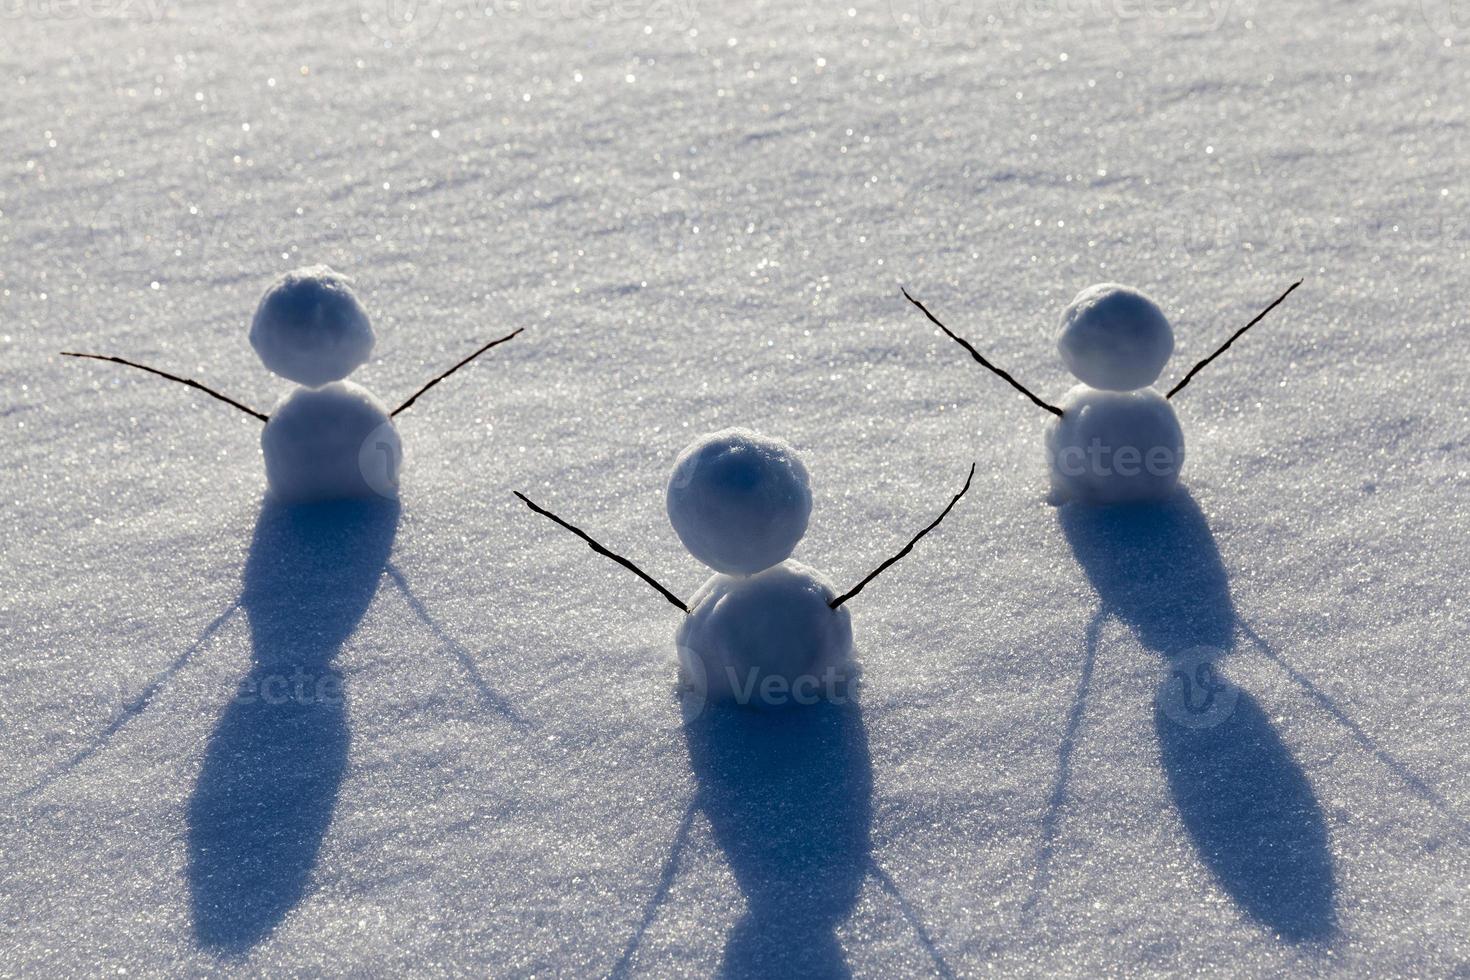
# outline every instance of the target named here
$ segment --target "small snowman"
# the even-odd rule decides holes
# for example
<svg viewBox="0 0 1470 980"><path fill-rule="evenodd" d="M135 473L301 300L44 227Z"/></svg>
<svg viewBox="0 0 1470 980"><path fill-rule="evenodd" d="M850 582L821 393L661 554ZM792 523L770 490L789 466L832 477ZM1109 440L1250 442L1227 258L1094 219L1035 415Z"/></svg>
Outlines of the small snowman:
<svg viewBox="0 0 1470 980"><path fill-rule="evenodd" d="M1163 395L1153 387L1174 350L1173 329L1157 303L1137 289L1115 284L1098 284L1081 291L1063 312L1057 343L1063 362L1079 382L1055 406L1040 399L1004 371L993 365L904 290L904 296L976 360L1054 416L1044 434L1051 481L1051 502L1059 505L1073 500L1101 504L1165 499L1176 487L1184 460L1184 435L1170 400L1198 373L1302 284L1298 281Z"/></svg>
<svg viewBox="0 0 1470 980"><path fill-rule="evenodd" d="M843 604L914 547L918 540L939 524L969 488L973 472L939 517L851 590L839 596L828 579L791 556L807 528L812 501L808 472L790 444L741 428L731 428L703 436L679 454L667 486L666 507L673 529L692 555L715 571L687 604L631 562L605 548L587 534L516 492L526 506L580 536L592 549L639 575L686 615L676 635L682 681L698 702L729 701L755 708L776 708L846 699L856 672L850 616Z"/></svg>
<svg viewBox="0 0 1470 980"><path fill-rule="evenodd" d="M485 351L516 336L520 330L490 342L418 390L412 397L391 411L368 390L346 378L371 356L376 337L368 316L351 287L351 280L323 265L302 268L282 275L265 292L254 315L248 339L267 369L299 386L279 401L267 416L194 381L118 357L62 352L66 356L104 360L136 368L191 386L264 422L261 442L268 484L273 496L286 503L378 496L396 499L403 448L392 420L423 393Z"/></svg>

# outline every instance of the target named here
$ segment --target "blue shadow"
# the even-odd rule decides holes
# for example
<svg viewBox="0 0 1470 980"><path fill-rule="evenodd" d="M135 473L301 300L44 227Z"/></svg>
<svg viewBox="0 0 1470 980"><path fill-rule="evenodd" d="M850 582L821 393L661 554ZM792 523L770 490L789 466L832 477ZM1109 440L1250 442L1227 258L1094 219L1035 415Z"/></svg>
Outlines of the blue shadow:
<svg viewBox="0 0 1470 980"><path fill-rule="evenodd" d="M382 576L398 526L399 505L384 501L341 501L290 507L268 499L259 515L244 576L241 600L251 631L253 663L211 736L187 812L188 875L195 935L200 945L226 955L244 953L266 936L302 899L334 810L346 766L349 740L342 677L332 662L367 610Z"/></svg>
<svg viewBox="0 0 1470 980"><path fill-rule="evenodd" d="M1334 870L1324 818L1307 779L1254 699L1242 690L1229 717L1216 727L1195 730L1182 726L1156 709L1155 720L1169 790L1200 857L1243 911L1291 942L1327 940L1336 931Z"/></svg>
<svg viewBox="0 0 1470 980"><path fill-rule="evenodd" d="M1074 503L1061 508L1060 518L1067 541L1103 603L1104 610L1128 625L1143 646L1160 653L1177 653L1199 645L1227 651L1234 647L1236 614L1223 561L1202 512L1189 493L1181 488L1165 502L1097 507Z"/></svg>
<svg viewBox="0 0 1470 980"><path fill-rule="evenodd" d="M1155 724L1168 789L1201 859L1240 909L1290 942L1330 939L1337 929L1334 868L1323 814L1308 779L1253 697L1237 689L1234 709L1212 728L1182 726L1156 707ZM1144 646L1168 658L1202 645L1228 653L1235 648L1237 619L1226 570L1203 513L1183 488L1165 502L1099 508L1071 503L1059 514L1066 538L1104 605L1099 615L1113 615L1126 624Z"/></svg>
<svg viewBox="0 0 1470 980"><path fill-rule="evenodd" d="M865 728L859 705L825 703L766 714L735 706L712 706L684 728L696 784L696 805L703 810L747 903L746 915L730 930L719 975L733 977L849 977L835 929L851 915L871 868L872 771Z"/></svg>

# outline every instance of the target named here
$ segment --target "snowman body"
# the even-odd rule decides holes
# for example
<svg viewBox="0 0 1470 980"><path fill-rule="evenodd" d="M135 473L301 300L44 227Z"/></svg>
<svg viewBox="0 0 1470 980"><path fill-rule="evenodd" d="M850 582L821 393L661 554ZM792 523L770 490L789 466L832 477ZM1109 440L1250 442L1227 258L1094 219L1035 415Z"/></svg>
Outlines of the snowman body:
<svg viewBox="0 0 1470 980"><path fill-rule="evenodd" d="M375 342L373 329L347 278L322 265L289 272L270 286L260 303L251 328L250 341L268 370L299 384L273 408L260 440L270 491L281 500L294 503L333 499L397 496L402 446L386 406L363 387L344 379L369 358Z"/></svg>
<svg viewBox="0 0 1470 980"><path fill-rule="evenodd" d="M1045 433L1045 446L1051 481L1051 500L1057 504L1075 501L1101 504L1164 499L1175 489L1184 460L1184 437L1172 404L1153 386L1173 351L1173 331L1157 304L1139 291L1114 284L1102 284L1083 291L1064 312L1057 345L1064 361L1080 382L1060 401L1061 416L1052 420Z"/></svg>
<svg viewBox="0 0 1470 980"><path fill-rule="evenodd" d="M742 429L727 429L703 437L680 454L667 488L666 501L671 523L690 553L716 571L693 597L676 636L684 682L704 696L760 709L775 709L846 698L856 673L850 615L845 607L830 608L837 592L826 578L790 556L806 529L812 502L807 471L789 444Z"/></svg>

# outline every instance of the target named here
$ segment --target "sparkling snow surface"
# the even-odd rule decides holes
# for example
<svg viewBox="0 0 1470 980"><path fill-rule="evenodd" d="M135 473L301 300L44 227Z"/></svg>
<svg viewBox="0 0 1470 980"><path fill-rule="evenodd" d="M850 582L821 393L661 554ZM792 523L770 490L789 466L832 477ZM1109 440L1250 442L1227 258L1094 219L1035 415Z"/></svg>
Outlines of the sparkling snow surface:
<svg viewBox="0 0 1470 980"><path fill-rule="evenodd" d="M1463 975L1470 960L1470 787L1465 590L1470 549L1470 229L1470 16L1462 0L1179 4L850 1L425 4L407 32L376 1L107 0L75 6L20 0L0 6L0 497L0 975L418 972L500 976L781 972L904 975L1330 972ZM518 488L632 557L686 600L707 574L667 526L662 493L674 456L698 434L735 424L789 440L810 470L815 504L796 557L846 589L934 517L978 460L974 487L943 526L849 604L863 674L860 703L761 717L710 710L686 727L674 689L676 609L511 497ZM259 422L199 393L117 365L58 358L60 349L115 353L198 379L264 412L288 389L255 358L246 335L260 292L280 272L320 262L352 276L380 339L354 378L391 405L494 335L529 328L427 394L396 420L407 458L400 500L292 510L264 505ZM1045 399L1072 385L1053 344L1059 311L1085 285L1126 281L1157 299L1177 332L1167 386L1299 276L1305 286L1175 399L1190 451L1180 495L1155 509L1102 512L1047 506L1042 412L977 365L902 300L900 284ZM1167 697L1166 658L1231 678L1227 718L1190 728Z"/></svg>

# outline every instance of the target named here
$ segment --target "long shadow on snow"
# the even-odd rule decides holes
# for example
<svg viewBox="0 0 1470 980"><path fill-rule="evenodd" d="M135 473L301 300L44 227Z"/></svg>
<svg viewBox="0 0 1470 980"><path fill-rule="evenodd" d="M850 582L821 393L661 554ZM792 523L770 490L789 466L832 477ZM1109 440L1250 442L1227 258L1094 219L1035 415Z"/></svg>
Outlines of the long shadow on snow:
<svg viewBox="0 0 1470 980"><path fill-rule="evenodd" d="M747 903L747 914L732 928L724 952L720 975L739 977L794 975L810 977L849 976L835 930L852 913L871 867L872 772L866 733L859 705L825 703L768 714L734 706L713 706L685 727L688 752L697 782L697 805L704 811Z"/></svg>
<svg viewBox="0 0 1470 980"><path fill-rule="evenodd" d="M241 600L251 630L253 665L209 739L202 768L188 807L188 874L195 935L202 946L227 954L243 953L265 937L301 900L333 813L346 764L349 740L341 675L332 662L366 611L382 576L398 526L399 505L384 501L342 501L290 507L268 499L259 516L245 572Z"/></svg>
<svg viewBox="0 0 1470 980"><path fill-rule="evenodd" d="M1336 931L1335 880L1324 817L1308 780L1253 697L1241 690L1233 711L1215 728L1192 729L1177 723L1156 707L1155 725L1170 793L1203 861L1240 908L1290 941L1327 939ZM1067 540L1104 604L1100 615L1111 614L1127 624L1143 646L1168 657L1202 645L1228 652L1234 648L1237 620L1226 571L1205 518L1188 492L1181 490L1164 503L1097 508L1073 504L1062 509L1060 517ZM1191 683L1181 670L1168 683ZM1186 689L1182 693L1198 702L1198 692Z"/></svg>

